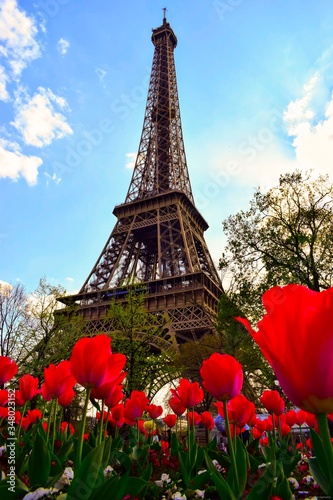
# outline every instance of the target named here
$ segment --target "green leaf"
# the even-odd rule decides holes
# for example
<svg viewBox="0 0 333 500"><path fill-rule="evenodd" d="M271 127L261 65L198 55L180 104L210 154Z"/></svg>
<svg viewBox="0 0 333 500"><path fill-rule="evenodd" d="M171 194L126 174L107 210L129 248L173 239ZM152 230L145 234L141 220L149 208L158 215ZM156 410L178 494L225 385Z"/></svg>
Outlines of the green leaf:
<svg viewBox="0 0 333 500"><path fill-rule="evenodd" d="M259 465L261 465L262 462L261 462L254 457L252 456L254 455L249 454L249 460L250 464L251 472L256 473L258 469Z"/></svg>
<svg viewBox="0 0 333 500"><path fill-rule="evenodd" d="M330 473L326 458L324 446L321 438L311 427L310 429L310 433L312 445L313 445L314 455L317 458L318 464L316 464L320 467L322 474L329 481Z"/></svg>
<svg viewBox="0 0 333 500"><path fill-rule="evenodd" d="M205 452L205 458L207 466L211 473L212 474L212 478L218 493L221 499L226 500L236 500L236 498L228 483L218 471L212 462L208 454Z"/></svg>
<svg viewBox="0 0 333 500"><path fill-rule="evenodd" d="M239 491L237 492L241 495L244 491L246 486L247 480L247 453L243 444L243 443L238 436L236 437L235 456L238 475L238 485Z"/></svg>
<svg viewBox="0 0 333 500"><path fill-rule="evenodd" d="M276 475L276 462L274 461L269 464L265 472L255 484L252 488L246 500L261 500L271 498L273 487L273 483L275 479Z"/></svg>
<svg viewBox="0 0 333 500"><path fill-rule="evenodd" d="M67 500L76 500L80 497L80 500L85 500L89 499L92 493L104 483L104 476L102 463L105 443L104 441L88 454L83 461L76 472L73 480L68 490L67 496Z"/></svg>
<svg viewBox="0 0 333 500"><path fill-rule="evenodd" d="M183 460L181 451L179 451L178 457L180 466L181 474L181 476L186 490L188 488L190 481L190 477L188 473Z"/></svg>
<svg viewBox="0 0 333 500"><path fill-rule="evenodd" d="M103 485L99 487L89 499L90 500L97 500L109 498L113 500L122 500L124 496L129 495L133 496L137 496L142 490L146 485L148 483L141 478L137 477L129 477L128 472L121 478L118 476L113 476L108 479Z"/></svg>
<svg viewBox="0 0 333 500"><path fill-rule="evenodd" d="M293 498L293 496L292 491L291 491L289 482L286 477L284 477L277 487L277 496L283 499L284 500L292 500Z"/></svg>
<svg viewBox="0 0 333 500"><path fill-rule="evenodd" d="M317 457L311 457L308 461L311 473L324 492L328 495L329 493L330 483L328 478L323 473L321 465Z"/></svg>
<svg viewBox="0 0 333 500"><path fill-rule="evenodd" d="M8 477L0 482L0 496L1 500L19 500L23 498L29 491L26 485L17 478L13 481L14 485L9 483L9 477Z"/></svg>
<svg viewBox="0 0 333 500"><path fill-rule="evenodd" d="M104 449L102 462L103 470L104 470L109 463L111 453L112 443L112 437L109 437L104 440Z"/></svg>
<svg viewBox="0 0 333 500"><path fill-rule="evenodd" d="M172 432L171 435L171 441L170 445L171 455L174 456L178 456L179 447L179 443L176 432Z"/></svg>
<svg viewBox="0 0 333 500"><path fill-rule="evenodd" d="M141 477L143 480L148 482L150 480L153 468L151 463L149 466L143 470L143 474L142 472Z"/></svg>
<svg viewBox="0 0 333 500"><path fill-rule="evenodd" d="M222 467L225 468L229 469L231 462L229 456L222 452L221 452L214 450L207 449L205 449L211 460L217 460Z"/></svg>
<svg viewBox="0 0 333 500"><path fill-rule="evenodd" d="M126 472L130 470L132 465L132 462L128 455L124 452L120 450L113 450L111 453L110 457L110 461L111 465L114 460L116 460L120 463L124 470Z"/></svg>
<svg viewBox="0 0 333 500"><path fill-rule="evenodd" d="M31 453L29 457L28 466L28 476L31 487L40 486L44 487L47 481L50 474L51 464L51 455L49 450L43 437L39 434L37 434L35 440L34 446Z"/></svg>
<svg viewBox="0 0 333 500"><path fill-rule="evenodd" d="M199 474L191 481L190 485L192 490L200 489L201 490L204 485L209 481L211 475L210 471L206 470L206 471Z"/></svg>
<svg viewBox="0 0 333 500"><path fill-rule="evenodd" d="M74 448L74 444L72 439L69 439L71 440L66 441L59 450L56 455L58 459L61 463L67 459L68 455L72 452Z"/></svg>

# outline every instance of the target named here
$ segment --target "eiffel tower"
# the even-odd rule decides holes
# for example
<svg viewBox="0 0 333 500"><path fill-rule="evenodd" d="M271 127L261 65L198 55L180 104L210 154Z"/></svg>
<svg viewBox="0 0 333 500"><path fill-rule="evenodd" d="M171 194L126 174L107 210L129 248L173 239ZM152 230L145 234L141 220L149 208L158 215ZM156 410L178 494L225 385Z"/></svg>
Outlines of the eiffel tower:
<svg viewBox="0 0 333 500"><path fill-rule="evenodd" d="M219 298L223 292L221 283L204 238L208 225L195 206L188 171L183 140L174 59L174 50L177 44L177 39L166 18L164 9L163 25L152 30L152 42L155 47L142 133L134 170L125 202L115 207L112 213L118 218L115 226L90 274L78 294L59 299L66 304L77 303L80 312L89 323L89 332L93 334L105 330L102 323L111 300L124 301L131 284L146 290L145 306L149 312L160 313L165 311L170 319L169 338L173 337L177 343L200 338L205 333L214 331L214 318L217 312Z"/></svg>

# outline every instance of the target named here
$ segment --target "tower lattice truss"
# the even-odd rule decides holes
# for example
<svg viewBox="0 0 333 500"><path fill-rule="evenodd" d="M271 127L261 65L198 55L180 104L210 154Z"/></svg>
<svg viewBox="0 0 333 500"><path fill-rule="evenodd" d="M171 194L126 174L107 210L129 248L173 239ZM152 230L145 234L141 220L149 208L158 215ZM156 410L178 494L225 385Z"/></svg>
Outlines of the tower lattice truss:
<svg viewBox="0 0 333 500"><path fill-rule="evenodd" d="M64 299L64 303L76 302L85 318L89 321L91 333L99 331L110 300L126 301L126 291L130 285L142 284L147 292L146 306L149 312L167 313L170 319L170 335L181 341L195 339L214 329L214 320L222 287L204 238L204 231L209 227L195 206L187 166L182 131L173 51L178 42L174 33L164 17L162 26L153 30L152 41L155 47L142 134L131 183L124 203L115 207L113 213L117 218L116 224L103 250L86 281L78 294Z"/></svg>

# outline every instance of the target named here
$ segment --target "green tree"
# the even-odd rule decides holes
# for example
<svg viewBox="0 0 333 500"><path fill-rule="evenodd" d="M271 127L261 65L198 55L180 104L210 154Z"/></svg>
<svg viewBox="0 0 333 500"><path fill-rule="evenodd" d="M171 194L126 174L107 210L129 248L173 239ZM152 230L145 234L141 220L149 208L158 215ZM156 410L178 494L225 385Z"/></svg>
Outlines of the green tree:
<svg viewBox="0 0 333 500"><path fill-rule="evenodd" d="M220 260L220 268L230 280L228 295L241 309L245 315L254 320L258 320L262 314L261 297L264 291L273 286L294 283L302 284L316 291L332 286L333 274L333 186L326 175L313 180L310 173L297 172L281 175L277 186L264 193L258 188L255 192L249 211L243 211L231 216L223 222L223 228L228 237L225 252Z"/></svg>
<svg viewBox="0 0 333 500"><path fill-rule="evenodd" d="M257 345L253 342L252 338L244 327L234 318L238 316L244 316L238 306L226 294L221 297L217 325L221 346L220 351L233 356L242 364L244 376L244 380L242 392L249 400L253 401L256 405L260 404L259 398L265 388L275 388L275 377L273 372L261 353Z"/></svg>
<svg viewBox="0 0 333 500"><path fill-rule="evenodd" d="M172 363L177 347L175 340L170 336L167 316L148 312L145 307L145 292L140 292L134 288L129 290L125 302L112 302L107 315L109 322L108 329L112 338L112 352L120 352L126 355L127 361L125 368L127 373L124 389L127 396L133 390L145 390L149 398L154 396L158 390L177 376L176 370Z"/></svg>

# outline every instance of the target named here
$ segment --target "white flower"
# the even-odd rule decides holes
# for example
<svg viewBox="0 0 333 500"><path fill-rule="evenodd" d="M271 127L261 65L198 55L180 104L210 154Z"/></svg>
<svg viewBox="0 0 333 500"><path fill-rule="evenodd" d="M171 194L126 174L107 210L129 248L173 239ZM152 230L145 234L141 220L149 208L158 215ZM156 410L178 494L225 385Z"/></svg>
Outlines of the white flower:
<svg viewBox="0 0 333 500"><path fill-rule="evenodd" d="M109 464L104 470L104 476L110 476L114 471L114 470Z"/></svg>
<svg viewBox="0 0 333 500"><path fill-rule="evenodd" d="M268 465L265 463L263 463L259 465L258 468L259 469L264 468Z"/></svg>
<svg viewBox="0 0 333 500"><path fill-rule="evenodd" d="M6 450L6 446L2 445L4 446L0 446L0 458L2 455Z"/></svg>
<svg viewBox="0 0 333 500"><path fill-rule="evenodd" d="M70 467L66 467L62 475L55 484L54 486L55 490L60 490L65 486L69 485L71 482L74 476L74 473L72 468Z"/></svg>
<svg viewBox="0 0 333 500"><path fill-rule="evenodd" d="M72 480L74 477L74 472L72 468L70 467L66 467L63 474L64 475L69 479Z"/></svg>
<svg viewBox="0 0 333 500"><path fill-rule="evenodd" d="M49 494L55 493L58 491L52 488L46 489L41 487L36 490L27 494L23 497L23 500L37 500Z"/></svg>
<svg viewBox="0 0 333 500"><path fill-rule="evenodd" d="M187 500L187 499L186 495L181 495L181 494L178 490L177 492L173 494L171 498L175 500Z"/></svg>
<svg viewBox="0 0 333 500"><path fill-rule="evenodd" d="M297 480L295 478L289 477L288 480L293 489L297 489L299 488L299 484Z"/></svg>
<svg viewBox="0 0 333 500"><path fill-rule="evenodd" d="M161 481L163 482L170 483L171 481L170 476L168 474L162 473L161 477Z"/></svg>
<svg viewBox="0 0 333 500"><path fill-rule="evenodd" d="M304 477L304 481L308 484L315 483L315 480L313 476L309 475L308 475Z"/></svg>
<svg viewBox="0 0 333 500"><path fill-rule="evenodd" d="M199 475L204 473L208 470L205 469L203 470L199 470L197 474Z"/></svg>
<svg viewBox="0 0 333 500"><path fill-rule="evenodd" d="M156 480L155 483L157 486L162 488L164 485L163 481L161 480Z"/></svg>
<svg viewBox="0 0 333 500"><path fill-rule="evenodd" d="M204 490L195 490L196 498L204 498L205 492Z"/></svg>

